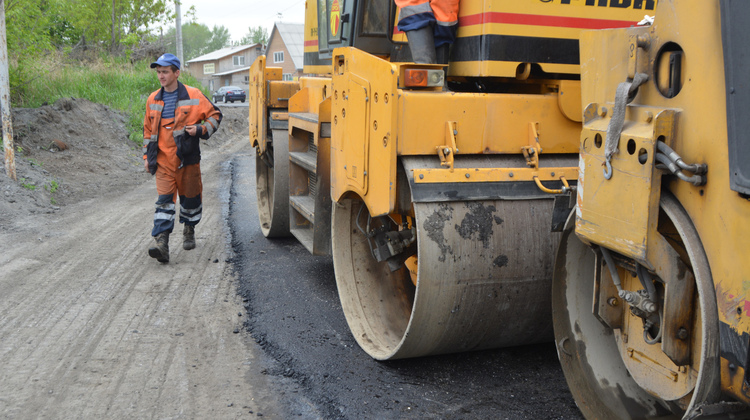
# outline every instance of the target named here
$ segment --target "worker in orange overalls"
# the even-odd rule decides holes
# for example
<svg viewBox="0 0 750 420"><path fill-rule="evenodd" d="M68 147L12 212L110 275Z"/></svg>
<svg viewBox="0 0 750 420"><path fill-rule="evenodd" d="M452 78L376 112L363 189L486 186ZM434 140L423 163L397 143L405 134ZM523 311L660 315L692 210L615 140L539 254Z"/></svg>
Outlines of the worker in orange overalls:
<svg viewBox="0 0 750 420"><path fill-rule="evenodd" d="M417 63L442 64L447 64L449 57L449 47L455 41L458 22L459 0L395 0L396 5L400 8L398 29L406 33L413 61Z"/></svg>
<svg viewBox="0 0 750 420"><path fill-rule="evenodd" d="M179 222L184 224L183 235L183 249L188 250L195 248L194 227L200 222L202 213L202 184L200 168L200 139L207 139L217 130L222 119L222 113L199 89L185 85L178 81L180 70L180 61L176 56L166 53L149 66L156 69L158 79L162 87L149 96L144 121L144 138L143 149L146 170L156 177L157 198L152 234L157 244L147 250L150 256L165 264L169 259L169 236L174 226L176 196L180 198L180 215Z"/></svg>

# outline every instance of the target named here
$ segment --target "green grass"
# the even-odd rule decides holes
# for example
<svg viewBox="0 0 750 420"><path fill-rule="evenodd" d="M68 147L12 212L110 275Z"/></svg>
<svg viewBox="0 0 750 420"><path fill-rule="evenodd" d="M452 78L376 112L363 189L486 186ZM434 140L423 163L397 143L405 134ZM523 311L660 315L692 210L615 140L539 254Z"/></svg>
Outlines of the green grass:
<svg viewBox="0 0 750 420"><path fill-rule="evenodd" d="M44 187L51 193L52 194L53 194L57 191L59 187L59 183L55 180L51 180L53 181L50 181L49 185Z"/></svg>
<svg viewBox="0 0 750 420"><path fill-rule="evenodd" d="M55 198L54 195L57 191L59 189L60 185L56 180L51 180L48 185L44 186L46 190L50 192L50 202L52 205L56 205L57 203Z"/></svg>
<svg viewBox="0 0 750 420"><path fill-rule="evenodd" d="M36 189L36 185L31 184L26 182L27 181L26 178L21 178L21 185L22 187L32 191Z"/></svg>
<svg viewBox="0 0 750 420"><path fill-rule="evenodd" d="M129 137L134 143L141 146L143 137L143 122L146 100L149 94L160 87L154 70L149 68L150 60L131 63L125 59L104 57L92 62L80 62L67 60L60 56L51 55L46 58L47 62L37 68L43 69L24 86L22 95L12 95L14 99L12 106L34 108L46 103L51 104L61 98L71 97L87 99L127 113ZM182 83L201 88L207 96L209 93L198 81L186 72L182 72L179 79Z"/></svg>

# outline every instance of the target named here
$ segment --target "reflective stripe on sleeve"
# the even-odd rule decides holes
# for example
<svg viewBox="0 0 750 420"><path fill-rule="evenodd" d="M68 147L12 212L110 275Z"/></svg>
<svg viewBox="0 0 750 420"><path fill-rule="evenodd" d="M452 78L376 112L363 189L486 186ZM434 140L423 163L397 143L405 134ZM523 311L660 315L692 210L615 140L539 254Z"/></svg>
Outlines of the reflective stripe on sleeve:
<svg viewBox="0 0 750 420"><path fill-rule="evenodd" d="M215 131L215 127L210 124L206 122L207 123L202 124L202 126L206 128L206 132L209 136L213 134Z"/></svg>

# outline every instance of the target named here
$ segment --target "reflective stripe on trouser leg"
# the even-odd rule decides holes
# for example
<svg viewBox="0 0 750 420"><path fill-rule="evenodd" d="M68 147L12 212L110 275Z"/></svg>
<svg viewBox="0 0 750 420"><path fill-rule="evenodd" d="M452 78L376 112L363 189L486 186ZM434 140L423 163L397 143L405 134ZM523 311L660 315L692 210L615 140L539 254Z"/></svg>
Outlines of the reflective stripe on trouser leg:
<svg viewBox="0 0 750 420"><path fill-rule="evenodd" d="M195 226L201 220L202 212L202 205L201 194L196 197L187 198L181 194L180 199L180 223L183 223L189 226Z"/></svg>
<svg viewBox="0 0 750 420"><path fill-rule="evenodd" d="M154 216L154 226L152 232L152 236L156 236L163 232L172 232L174 226L175 214L175 210L174 195L159 195L156 205Z"/></svg>

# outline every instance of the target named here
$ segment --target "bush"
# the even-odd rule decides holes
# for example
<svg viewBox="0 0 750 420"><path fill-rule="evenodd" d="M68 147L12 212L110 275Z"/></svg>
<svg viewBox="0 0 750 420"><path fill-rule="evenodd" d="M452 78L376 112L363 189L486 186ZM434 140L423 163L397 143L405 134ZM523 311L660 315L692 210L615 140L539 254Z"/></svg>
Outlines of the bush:
<svg viewBox="0 0 750 420"><path fill-rule="evenodd" d="M147 98L149 94L160 87L154 71L149 66L151 60L144 60L132 63L124 58L115 58L104 56L85 62L66 59L63 53L46 55L43 63L34 70L17 63L18 75L15 80L11 75L12 106L33 108L68 97L83 98L126 112L129 116L128 121L129 138L138 145L142 145L143 131L142 126ZM194 78L188 72L181 72L180 81L188 85L200 87L208 97L209 92ZM13 66L10 74L14 73Z"/></svg>

